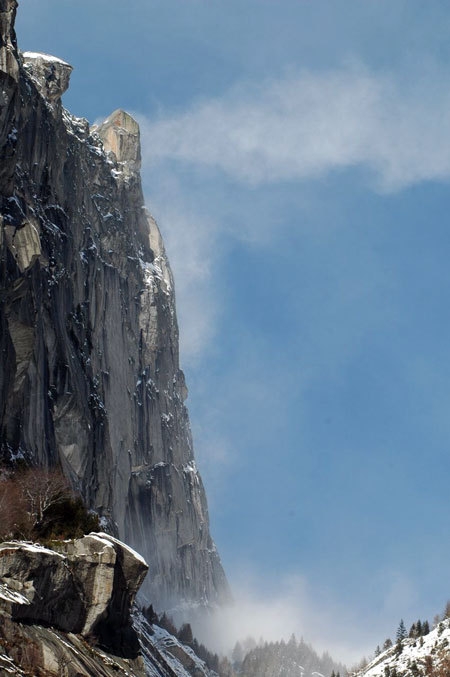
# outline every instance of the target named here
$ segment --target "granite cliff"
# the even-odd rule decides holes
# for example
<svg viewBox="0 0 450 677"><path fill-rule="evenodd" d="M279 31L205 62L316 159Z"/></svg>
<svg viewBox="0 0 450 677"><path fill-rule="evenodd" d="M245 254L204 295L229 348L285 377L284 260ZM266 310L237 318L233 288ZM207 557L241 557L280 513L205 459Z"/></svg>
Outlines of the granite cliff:
<svg viewBox="0 0 450 677"><path fill-rule="evenodd" d="M187 392L178 357L178 337L173 280L157 224L144 207L140 178L139 126L125 111L116 111L100 126L91 128L86 120L73 117L62 106L61 97L68 86L72 67L56 57L18 51L14 29L17 0L0 0L0 354L0 454L4 463L19 458L48 468L59 464L88 507L99 513L105 529L141 552L151 568L142 592L159 610L180 606L214 605L228 597L227 583L210 533L204 488L195 465L187 410L184 403Z"/></svg>

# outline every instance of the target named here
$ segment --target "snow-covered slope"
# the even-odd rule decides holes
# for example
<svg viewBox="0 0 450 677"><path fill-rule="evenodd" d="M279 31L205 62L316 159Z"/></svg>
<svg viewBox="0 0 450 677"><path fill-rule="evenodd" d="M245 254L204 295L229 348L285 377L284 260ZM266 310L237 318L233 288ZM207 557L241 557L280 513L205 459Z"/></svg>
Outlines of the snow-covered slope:
<svg viewBox="0 0 450 677"><path fill-rule="evenodd" d="M151 625L140 611L135 610L133 617L133 625L140 638L141 649L146 668L146 676L151 677L165 677L168 673L178 677L217 677L192 650L162 628L156 625Z"/></svg>
<svg viewBox="0 0 450 677"><path fill-rule="evenodd" d="M429 634L416 639L406 638L401 642L401 646L395 645L378 656L359 673L357 677L418 677L426 675L432 677L448 677L450 673L450 618L439 623Z"/></svg>

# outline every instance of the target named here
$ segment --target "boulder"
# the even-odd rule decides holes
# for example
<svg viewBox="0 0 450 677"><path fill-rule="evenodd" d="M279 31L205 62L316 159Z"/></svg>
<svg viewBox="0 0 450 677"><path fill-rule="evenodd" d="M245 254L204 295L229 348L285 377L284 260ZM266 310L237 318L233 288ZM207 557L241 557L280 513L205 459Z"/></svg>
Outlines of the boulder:
<svg viewBox="0 0 450 677"><path fill-rule="evenodd" d="M0 608L4 608L14 620L39 623L56 627L62 630L80 632L83 621L83 602L72 573L68 567L64 556L46 548L29 543L12 543L0 544Z"/></svg>
<svg viewBox="0 0 450 677"><path fill-rule="evenodd" d="M55 543L53 550L29 543L11 542L0 544L0 614L9 615L12 620L54 627L59 630L80 634L121 655L138 655L138 639L131 627L130 612L136 593L146 574L148 568L144 560L136 553L116 539L104 534L91 534L79 539Z"/></svg>

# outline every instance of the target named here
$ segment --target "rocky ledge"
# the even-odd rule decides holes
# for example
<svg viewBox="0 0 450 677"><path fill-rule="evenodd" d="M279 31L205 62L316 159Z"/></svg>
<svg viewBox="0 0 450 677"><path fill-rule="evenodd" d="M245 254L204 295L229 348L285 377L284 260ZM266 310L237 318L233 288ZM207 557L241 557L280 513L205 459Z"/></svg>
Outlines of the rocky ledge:
<svg viewBox="0 0 450 677"><path fill-rule="evenodd" d="M148 566L139 554L106 533L92 533L82 538L51 543L51 547L20 541L0 542L0 675L13 675L23 677L136 677L217 677L193 651L161 628L151 625L146 618L133 604L137 592L147 572Z"/></svg>
<svg viewBox="0 0 450 677"><path fill-rule="evenodd" d="M54 543L51 549L30 543L20 542L7 542L0 544L0 670L9 664L33 674L60 675L124 674L145 675L145 670L137 636L131 625L130 612L135 596L149 568L140 556L124 544L108 535L92 533L80 539ZM70 671L61 669L70 664Z"/></svg>

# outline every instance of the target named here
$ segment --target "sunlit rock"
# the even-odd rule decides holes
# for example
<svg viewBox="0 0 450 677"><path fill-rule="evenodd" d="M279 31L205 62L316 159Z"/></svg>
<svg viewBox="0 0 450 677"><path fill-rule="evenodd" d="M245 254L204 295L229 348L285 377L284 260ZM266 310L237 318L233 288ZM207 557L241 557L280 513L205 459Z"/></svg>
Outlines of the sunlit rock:
<svg viewBox="0 0 450 677"><path fill-rule="evenodd" d="M131 171L135 172L139 171L141 163L140 138L140 132L138 124L128 113L122 110L117 110L108 117L102 124L95 128L103 143L105 150L113 153L117 162L122 163L126 163Z"/></svg>
<svg viewBox="0 0 450 677"><path fill-rule="evenodd" d="M30 52L23 52L23 63L25 69L44 98L50 102L58 101L67 89L69 85L70 76L73 69L70 65L58 58L47 54Z"/></svg>

